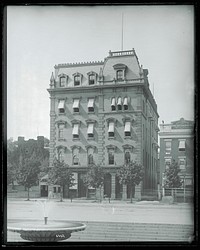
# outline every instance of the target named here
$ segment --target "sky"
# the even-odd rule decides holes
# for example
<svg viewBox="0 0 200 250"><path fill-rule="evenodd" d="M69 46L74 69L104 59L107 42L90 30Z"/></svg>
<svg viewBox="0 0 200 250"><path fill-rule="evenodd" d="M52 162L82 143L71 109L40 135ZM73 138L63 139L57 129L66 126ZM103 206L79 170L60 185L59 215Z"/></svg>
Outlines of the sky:
<svg viewBox="0 0 200 250"><path fill-rule="evenodd" d="M36 139L38 135L50 138L50 102L48 90L51 75L54 70L54 65L61 63L96 61L101 61L108 56L109 51L122 51L122 14L123 16L123 50L130 50L135 49L140 64L150 72L148 76L151 90L157 104L160 125L162 120L166 123L178 120L182 117L187 120L194 120L194 12L193 5L181 5L139 5L69 6L7 6L7 138L11 137L15 140L20 136L24 136L25 140L30 139Z"/></svg>

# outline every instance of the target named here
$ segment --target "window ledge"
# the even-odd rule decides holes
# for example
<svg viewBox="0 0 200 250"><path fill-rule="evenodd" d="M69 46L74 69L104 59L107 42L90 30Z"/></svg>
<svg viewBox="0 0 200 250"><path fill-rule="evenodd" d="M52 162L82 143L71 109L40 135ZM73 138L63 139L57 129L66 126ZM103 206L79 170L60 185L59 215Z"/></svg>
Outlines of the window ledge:
<svg viewBox="0 0 200 250"><path fill-rule="evenodd" d="M132 139L132 136L125 136L124 139Z"/></svg>
<svg viewBox="0 0 200 250"><path fill-rule="evenodd" d="M108 137L108 140L114 140L116 138L114 137Z"/></svg>
<svg viewBox="0 0 200 250"><path fill-rule="evenodd" d="M80 138L72 138L73 141L80 141Z"/></svg>
<svg viewBox="0 0 200 250"><path fill-rule="evenodd" d="M65 111L64 113L58 113L58 115L65 115Z"/></svg>
<svg viewBox="0 0 200 250"><path fill-rule="evenodd" d="M90 113L88 110L88 114L95 114L95 112L94 111L90 111Z"/></svg>
<svg viewBox="0 0 200 250"><path fill-rule="evenodd" d="M79 115L81 113L79 112L73 112L73 115Z"/></svg>
<svg viewBox="0 0 200 250"><path fill-rule="evenodd" d="M63 138L59 138L58 141L65 141L67 140Z"/></svg>

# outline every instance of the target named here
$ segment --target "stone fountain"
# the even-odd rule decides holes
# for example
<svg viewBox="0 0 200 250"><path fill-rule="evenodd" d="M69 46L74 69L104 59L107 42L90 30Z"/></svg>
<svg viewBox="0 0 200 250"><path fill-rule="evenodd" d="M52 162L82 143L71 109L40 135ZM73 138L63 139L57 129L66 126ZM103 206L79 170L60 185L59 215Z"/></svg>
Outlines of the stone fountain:
<svg viewBox="0 0 200 250"><path fill-rule="evenodd" d="M52 220L48 220L48 216L49 208L51 208L50 203L47 203L48 200L41 200L36 202L38 202L38 203L43 209L44 220L30 220L32 219L26 220L15 220L10 223L9 222L8 231L15 232L19 233L21 238L28 241L37 242L55 242L65 240L71 237L71 233L80 231L85 230L86 226L86 225L82 223L65 221Z"/></svg>

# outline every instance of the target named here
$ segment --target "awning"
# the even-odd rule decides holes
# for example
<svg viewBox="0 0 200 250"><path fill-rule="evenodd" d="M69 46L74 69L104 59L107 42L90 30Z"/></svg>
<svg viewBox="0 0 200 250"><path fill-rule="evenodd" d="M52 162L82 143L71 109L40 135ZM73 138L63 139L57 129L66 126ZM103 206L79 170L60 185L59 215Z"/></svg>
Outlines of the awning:
<svg viewBox="0 0 200 250"><path fill-rule="evenodd" d="M78 135L79 133L78 134L79 130L79 124L74 124L73 129L72 135L73 134L74 135Z"/></svg>
<svg viewBox="0 0 200 250"><path fill-rule="evenodd" d="M73 108L79 108L79 99L74 99L73 106Z"/></svg>
<svg viewBox="0 0 200 250"><path fill-rule="evenodd" d="M122 105L122 100L120 96L118 99L117 105Z"/></svg>
<svg viewBox="0 0 200 250"><path fill-rule="evenodd" d="M124 132L130 132L131 130L131 123L132 122L128 121L125 123L125 127Z"/></svg>
<svg viewBox="0 0 200 250"><path fill-rule="evenodd" d="M109 132L114 132L114 122L110 122L109 125L108 133Z"/></svg>
<svg viewBox="0 0 200 250"><path fill-rule="evenodd" d="M185 149L185 141L179 141L179 149Z"/></svg>
<svg viewBox="0 0 200 250"><path fill-rule="evenodd" d="M94 98L90 98L92 99L89 99L88 104L88 108L93 108L94 106Z"/></svg>
<svg viewBox="0 0 200 250"><path fill-rule="evenodd" d="M111 105L111 106L115 106L115 98L112 98Z"/></svg>
<svg viewBox="0 0 200 250"><path fill-rule="evenodd" d="M125 96L123 105L128 105L128 98L126 97Z"/></svg>
<svg viewBox="0 0 200 250"><path fill-rule="evenodd" d="M94 125L95 124L92 123L88 124L88 127L87 134L93 134L94 126Z"/></svg>
<svg viewBox="0 0 200 250"><path fill-rule="evenodd" d="M59 102L58 109L64 109L64 103L65 101L64 100L60 100Z"/></svg>

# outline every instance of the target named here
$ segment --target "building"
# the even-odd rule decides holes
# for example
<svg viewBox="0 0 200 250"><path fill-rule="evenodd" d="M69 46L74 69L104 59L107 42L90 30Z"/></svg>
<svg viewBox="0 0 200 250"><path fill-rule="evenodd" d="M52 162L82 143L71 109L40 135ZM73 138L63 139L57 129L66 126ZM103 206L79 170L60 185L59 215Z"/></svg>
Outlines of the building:
<svg viewBox="0 0 200 250"><path fill-rule="evenodd" d="M193 188L193 184L194 178L193 179L194 159L194 122L192 121L185 120L182 117L180 120L172 122L169 124L164 123L160 125L160 130L159 134L160 138L160 183L162 183L163 174L166 168L170 165L173 159L178 163L181 170L180 172L180 176L183 181L183 186L186 188Z"/></svg>
<svg viewBox="0 0 200 250"><path fill-rule="evenodd" d="M68 163L73 171L77 184L74 188L76 197L86 197L86 189L83 184L82 177L87 172L88 164L92 162L96 164L104 167L107 172L105 177L104 194L109 196L113 199L124 199L129 198L130 194L129 187L120 185L116 176L116 171L126 162L132 160L141 163L145 168L145 177L143 183L135 188L135 199L141 199L141 194L147 194L157 189L157 180L156 176L157 162L158 136L158 120L157 105L151 92L149 87L148 76L148 70L143 68L139 63L138 58L134 49L126 51L121 51L113 52L109 51L109 55L102 61L81 63L63 64L55 65L55 73L52 74L48 91L50 95L50 166L52 166L55 157ZM94 190L89 190L89 195ZM57 192L55 188L53 192Z"/></svg>

